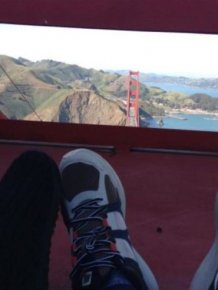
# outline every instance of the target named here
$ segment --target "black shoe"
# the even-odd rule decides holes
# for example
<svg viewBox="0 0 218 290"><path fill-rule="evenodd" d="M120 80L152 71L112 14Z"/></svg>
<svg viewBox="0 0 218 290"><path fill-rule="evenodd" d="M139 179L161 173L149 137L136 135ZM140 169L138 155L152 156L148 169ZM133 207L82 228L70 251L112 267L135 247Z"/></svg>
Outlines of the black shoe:
<svg viewBox="0 0 218 290"><path fill-rule="evenodd" d="M3 177L0 183L0 290L48 290L49 253L50 254L51 239L54 229L57 216L60 199L61 183L59 171L54 161L43 152L29 151L24 153L13 162Z"/></svg>
<svg viewBox="0 0 218 290"><path fill-rule="evenodd" d="M63 207L64 219L71 236L72 248L73 269L71 275L72 282L74 290L82 290L80 289L93 290L104 289L104 285L110 277L111 272L117 268L134 286L138 290L158 290L158 286L154 277L151 271L143 259L137 252L132 245L124 218L125 214L125 195L123 187L119 178L116 173L107 161L97 154L89 150L83 149L79 149L68 153L63 158L60 164L60 169L62 176L63 185L65 194Z"/></svg>

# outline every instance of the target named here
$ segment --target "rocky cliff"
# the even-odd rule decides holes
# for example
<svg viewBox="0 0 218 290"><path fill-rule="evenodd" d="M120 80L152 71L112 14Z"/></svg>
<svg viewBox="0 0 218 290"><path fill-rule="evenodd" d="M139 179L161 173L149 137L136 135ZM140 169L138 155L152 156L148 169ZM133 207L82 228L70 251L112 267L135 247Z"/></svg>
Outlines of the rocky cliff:
<svg viewBox="0 0 218 290"><path fill-rule="evenodd" d="M76 91L70 95L60 104L58 112L53 120L58 122L77 123L92 124L115 125L125 125L125 112L116 102L108 100L96 94L92 91L88 90L79 90L81 91Z"/></svg>

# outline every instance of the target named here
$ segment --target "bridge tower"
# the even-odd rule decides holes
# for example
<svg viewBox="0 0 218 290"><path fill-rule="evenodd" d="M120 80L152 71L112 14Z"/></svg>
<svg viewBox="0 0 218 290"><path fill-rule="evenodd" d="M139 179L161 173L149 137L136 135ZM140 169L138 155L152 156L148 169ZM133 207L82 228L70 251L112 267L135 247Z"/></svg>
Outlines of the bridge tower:
<svg viewBox="0 0 218 290"><path fill-rule="evenodd" d="M126 122L126 126L130 126L139 127L139 72L131 71L129 71L128 82L128 94L127 105Z"/></svg>

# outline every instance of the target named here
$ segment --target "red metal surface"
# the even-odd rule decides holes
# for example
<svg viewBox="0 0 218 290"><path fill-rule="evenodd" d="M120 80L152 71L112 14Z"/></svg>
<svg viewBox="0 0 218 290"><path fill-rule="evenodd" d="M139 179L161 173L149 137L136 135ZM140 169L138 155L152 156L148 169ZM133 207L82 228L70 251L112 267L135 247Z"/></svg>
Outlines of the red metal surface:
<svg viewBox="0 0 218 290"><path fill-rule="evenodd" d="M0 176L4 172L12 160L24 150L33 149L45 151L59 163L62 155L69 150L78 146L89 146L102 145L97 150L109 161L119 174L125 186L127 198L127 221L132 239L135 246L150 265L156 276L162 290L182 290L187 289L197 267L209 248L214 237L214 226L213 211L215 194L218 188L218 156L201 155L209 151L214 154L218 153L218 137L216 133L147 129L104 126L58 124L54 123L15 121L4 121L0 121ZM70 269L69 243L67 234L60 216L53 240L51 259L50 280L50 290L70 290L70 282L68 276ZM156 148L168 148L177 150L172 154L166 153L132 152L131 147ZM188 152L178 151L178 149L190 149ZM109 148L108 152L101 152L104 148ZM203 150L197 156L195 150ZM26 145L21 143L32 142L34 143ZM133 134L135 138L128 138ZM101 147L111 145L115 147Z"/></svg>
<svg viewBox="0 0 218 290"><path fill-rule="evenodd" d="M114 167L123 181L127 197L127 222L133 243L152 268L162 290L182 290L187 289L197 267L209 248L214 237L213 203L218 186L218 158L201 156L189 156L170 154L136 153L121 150L118 154L106 153L101 153ZM70 284L68 276L70 269L70 247L67 234L60 216L52 242L50 277L50 290L70 290ZM62 155L70 149L66 148L45 147L2 144L0 148L0 175L5 171L11 160L23 151L29 149L35 149L45 151L59 163Z"/></svg>
<svg viewBox="0 0 218 290"><path fill-rule="evenodd" d="M80 0L36 0L32 1L24 0L1 0L0 21L7 23L18 23L38 25L67 26L98 28L127 29L134 30L163 31L199 32L208 33L217 33L218 28L217 21L217 15L218 5L217 0L211 0L209 1L203 0L138 0L134 1L130 0L96 0L92 1Z"/></svg>
<svg viewBox="0 0 218 290"><path fill-rule="evenodd" d="M162 148L166 149L207 151L214 152L218 152L218 134L215 132L190 131L142 128L122 127L110 126L71 124L41 122L37 122L1 120L0 125L0 139L15 140L19 140L40 141L57 143L82 144L108 146L114 146L117 152L122 151L120 150L128 151L132 148L153 148L157 149ZM130 139L131 135L135 137Z"/></svg>

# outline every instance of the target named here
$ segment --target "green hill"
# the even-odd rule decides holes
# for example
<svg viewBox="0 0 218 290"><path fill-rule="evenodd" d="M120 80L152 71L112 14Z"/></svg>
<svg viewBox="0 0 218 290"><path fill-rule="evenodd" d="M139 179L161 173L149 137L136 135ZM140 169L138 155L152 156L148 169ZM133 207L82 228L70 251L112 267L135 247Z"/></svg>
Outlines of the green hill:
<svg viewBox="0 0 218 290"><path fill-rule="evenodd" d="M31 67L25 65L18 60L5 56L0 56L0 109L10 118L19 119L32 112L32 109L35 109L59 90L56 86L44 81L37 77Z"/></svg>
<svg viewBox="0 0 218 290"><path fill-rule="evenodd" d="M191 95L190 98L193 102L192 107L192 109L200 109L212 112L218 112L218 98L214 98L206 94L193 94L195 95Z"/></svg>
<svg viewBox="0 0 218 290"><path fill-rule="evenodd" d="M87 89L92 91L98 95L112 101L126 100L127 96L127 76L122 76L116 73L110 73L93 69L89 69L83 68L77 65L71 65L64 63L51 60L45 60L33 62L23 58L16 59L6 56L0 56L0 109L10 118L21 119L31 114L33 110L40 111L46 120L53 115L52 111L57 111L59 105L66 97L76 90ZM142 102L147 98L149 90L145 86L141 84L141 96Z"/></svg>

